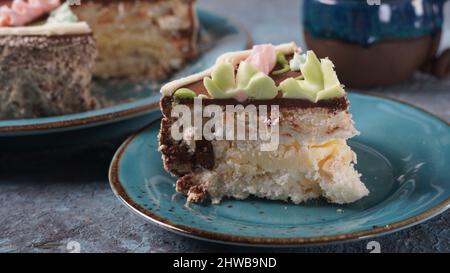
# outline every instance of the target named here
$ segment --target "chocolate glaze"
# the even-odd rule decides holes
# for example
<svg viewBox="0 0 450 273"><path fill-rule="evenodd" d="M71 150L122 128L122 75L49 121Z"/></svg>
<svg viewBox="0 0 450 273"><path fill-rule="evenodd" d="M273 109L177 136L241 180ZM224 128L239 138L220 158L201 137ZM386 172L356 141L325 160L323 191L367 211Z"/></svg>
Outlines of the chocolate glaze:
<svg viewBox="0 0 450 273"><path fill-rule="evenodd" d="M309 108L326 108L332 111L337 111L346 110L348 106L348 101L345 96L338 98L323 100L321 100L316 103L310 101L305 99L290 99L278 97L273 99L265 100L258 100L250 99L243 102L240 102L234 99L202 99L202 106L213 105L244 105L242 106L253 105L257 106L262 105L278 105L281 107L292 107L304 109ZM184 104L192 104L194 100L190 99L184 99L176 101L179 103Z"/></svg>

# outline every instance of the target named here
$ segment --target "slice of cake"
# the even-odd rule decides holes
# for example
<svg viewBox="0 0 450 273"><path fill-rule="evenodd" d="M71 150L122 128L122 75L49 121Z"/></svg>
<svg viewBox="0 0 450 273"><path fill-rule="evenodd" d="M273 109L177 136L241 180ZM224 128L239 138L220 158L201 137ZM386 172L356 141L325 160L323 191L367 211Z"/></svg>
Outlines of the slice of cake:
<svg viewBox="0 0 450 273"><path fill-rule="evenodd" d="M336 75L333 64L329 59L318 59L311 50L303 54L293 42L277 46L267 45L258 45L251 50L228 53L220 57L212 68L194 75L171 82L162 87L162 97L160 103L163 114L159 142L165 169L177 177L176 190L187 195L189 202L200 202L209 197L215 204L225 197L243 199L252 196L298 203L322 196L330 202L341 204L353 202L367 195L368 191L354 167L357 157L345 141L358 134L348 110L349 104L345 92ZM264 137L255 137L256 127L267 133ZM268 131L274 139L267 138ZM207 123L214 118L214 124Z"/></svg>
<svg viewBox="0 0 450 273"><path fill-rule="evenodd" d="M21 0L3 1L0 10L0 119L43 117L86 111L96 108L96 100L92 97L90 89L91 80L96 54L96 49L91 29L85 22L77 22L67 5L60 6L59 0L30 0L26 2Z"/></svg>
<svg viewBox="0 0 450 273"><path fill-rule="evenodd" d="M80 5L71 7L79 19L88 23L93 30L99 52L94 72L97 77L119 77L160 80L165 78L172 72L180 68L188 61L197 55L197 47L198 25L195 9L195 0L154 0L150 1L136 0L117 0L105 1L83 0Z"/></svg>

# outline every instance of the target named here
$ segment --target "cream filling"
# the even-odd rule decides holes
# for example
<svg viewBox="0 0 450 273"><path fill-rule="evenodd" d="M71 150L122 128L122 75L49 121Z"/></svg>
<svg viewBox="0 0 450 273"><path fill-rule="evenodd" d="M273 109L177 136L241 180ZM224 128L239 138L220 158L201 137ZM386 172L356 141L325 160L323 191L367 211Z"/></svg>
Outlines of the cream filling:
<svg viewBox="0 0 450 273"><path fill-rule="evenodd" d="M87 34L93 32L89 26L86 22L76 22L74 23L52 23L36 26L12 27L0 27L0 35L13 35L17 36L34 35L47 36L66 35Z"/></svg>
<svg viewBox="0 0 450 273"><path fill-rule="evenodd" d="M321 172L326 175L332 175L332 170L328 162L338 157L343 162L348 163L356 161L356 156L343 139L334 139L322 144L305 146L295 140L288 144L280 144L278 149L272 152L262 151L247 142L242 141L223 143L225 141L213 142L216 159L227 164L239 166L240 171L245 173L247 169L250 170L257 169L261 172L294 171L295 172L299 171L304 173L312 171Z"/></svg>
<svg viewBox="0 0 450 273"><path fill-rule="evenodd" d="M253 165L265 172L275 172L280 170L291 171L296 171L307 172L311 170L320 171L330 174L331 172L325 163L329 160L334 158L339 153L345 162L356 161L356 156L345 143L345 140L332 140L320 145L302 146L299 142L295 141L289 144L280 144L279 149L275 152L264 152L257 150L246 150L242 152L245 148L238 144L235 149L230 149L225 152L223 159L227 162L231 162L242 166L249 165Z"/></svg>
<svg viewBox="0 0 450 273"><path fill-rule="evenodd" d="M304 145L294 139L288 144L281 144L277 150L272 152L261 152L252 142L244 141L239 142L215 141L213 145L215 153L216 165L212 171L205 171L197 174L195 180L207 188L213 202L218 203L224 197L231 197L242 199L252 195L277 200L289 200L298 203L322 196L326 198L331 202L340 204L353 202L368 194L368 190L360 180L360 175L354 170L353 165L356 161L356 156L343 139L333 139L321 144L311 145Z"/></svg>

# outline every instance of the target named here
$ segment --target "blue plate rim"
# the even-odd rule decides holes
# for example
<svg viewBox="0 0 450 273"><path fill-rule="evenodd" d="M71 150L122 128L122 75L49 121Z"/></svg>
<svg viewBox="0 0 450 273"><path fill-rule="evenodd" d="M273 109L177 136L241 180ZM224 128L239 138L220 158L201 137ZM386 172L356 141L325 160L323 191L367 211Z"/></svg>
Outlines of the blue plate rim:
<svg viewBox="0 0 450 273"><path fill-rule="evenodd" d="M192 238L221 243L238 245L263 246L297 246L320 245L333 243L346 242L372 238L385 235L411 227L426 221L444 212L450 208L450 195L445 201L414 216L383 226L366 229L361 231L327 236L279 238L273 237L239 236L231 235L224 233L208 231L180 224L175 223L164 218L139 205L128 195L119 178L120 162L127 148L140 133L161 120L158 119L129 137L118 149L115 154L110 165L109 172L109 182L113 192L121 202L135 213L147 220L169 231ZM349 91L354 95L381 99L398 103L411 107L436 120L450 127L450 123L442 118L422 108L404 101L377 94L373 94L365 92L355 92Z"/></svg>
<svg viewBox="0 0 450 273"><path fill-rule="evenodd" d="M42 133L50 133L54 130L58 131L75 129L81 126L93 126L125 119L127 119L153 112L159 111L159 103L160 93L131 102L120 103L116 105L93 110L84 112L56 116L24 119L0 120L0 136L7 135ZM241 24L219 14L202 9L196 9L199 15L211 16L218 19L225 20L231 24L238 32L243 33L246 37L247 48L253 44L251 36Z"/></svg>
<svg viewBox="0 0 450 273"><path fill-rule="evenodd" d="M0 133L26 133L38 131L46 132L46 130L61 130L75 128L79 126L93 126L107 122L111 122L115 120L129 118L149 112L158 110L160 94L156 94L156 95L130 103L124 103L110 107L106 107L101 109L65 115L41 118L17 120L18 125L10 125L0 126ZM5 120L4 123L9 123L14 120Z"/></svg>

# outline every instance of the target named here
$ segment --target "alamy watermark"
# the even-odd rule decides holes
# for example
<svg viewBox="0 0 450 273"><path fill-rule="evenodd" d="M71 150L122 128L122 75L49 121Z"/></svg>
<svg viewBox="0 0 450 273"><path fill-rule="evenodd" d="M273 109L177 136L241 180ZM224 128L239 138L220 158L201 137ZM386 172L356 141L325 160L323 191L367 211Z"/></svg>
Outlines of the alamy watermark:
<svg viewBox="0 0 450 273"><path fill-rule="evenodd" d="M366 249L371 251L369 252L371 253L381 253L381 244L377 241L369 241L366 246Z"/></svg>
<svg viewBox="0 0 450 273"><path fill-rule="evenodd" d="M69 6L80 6L81 4L81 0L66 0L66 2L67 2Z"/></svg>
<svg viewBox="0 0 450 273"><path fill-rule="evenodd" d="M213 104L203 107L201 98L194 98L193 109L187 105L179 104L174 106L171 112L171 116L176 119L171 128L172 139L179 141L183 140L187 142L204 139L209 141L214 140L241 140L260 141L260 151L273 151L278 148L279 140L279 105L248 105L244 107L243 105L217 105Z"/></svg>
<svg viewBox="0 0 450 273"><path fill-rule="evenodd" d="M377 6L381 5L381 0L366 0L366 2L367 4L372 6L373 5L379 5Z"/></svg>
<svg viewBox="0 0 450 273"><path fill-rule="evenodd" d="M80 253L81 251L81 244L77 241L69 241L66 246L66 251L70 253Z"/></svg>

